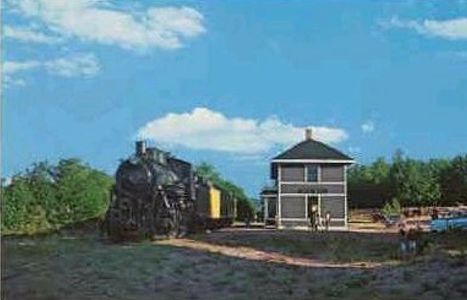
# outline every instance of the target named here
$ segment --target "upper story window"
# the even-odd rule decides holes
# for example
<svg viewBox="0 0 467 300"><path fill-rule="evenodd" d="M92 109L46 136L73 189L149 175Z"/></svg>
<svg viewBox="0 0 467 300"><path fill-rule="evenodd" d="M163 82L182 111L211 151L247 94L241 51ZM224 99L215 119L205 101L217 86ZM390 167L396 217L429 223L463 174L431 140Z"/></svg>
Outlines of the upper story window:
<svg viewBox="0 0 467 300"><path fill-rule="evenodd" d="M318 166L316 165L307 165L306 168L306 181L309 182L317 182L318 180Z"/></svg>

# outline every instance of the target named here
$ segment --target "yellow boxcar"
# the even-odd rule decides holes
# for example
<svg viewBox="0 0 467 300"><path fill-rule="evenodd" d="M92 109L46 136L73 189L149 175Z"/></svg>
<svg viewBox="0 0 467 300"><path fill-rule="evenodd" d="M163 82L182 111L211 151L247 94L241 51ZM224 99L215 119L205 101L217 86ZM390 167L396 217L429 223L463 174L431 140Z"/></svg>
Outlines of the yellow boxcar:
<svg viewBox="0 0 467 300"><path fill-rule="evenodd" d="M209 191L209 195L210 201L209 200L210 206L210 218L215 219L219 219L221 215L221 191L215 187L211 186Z"/></svg>

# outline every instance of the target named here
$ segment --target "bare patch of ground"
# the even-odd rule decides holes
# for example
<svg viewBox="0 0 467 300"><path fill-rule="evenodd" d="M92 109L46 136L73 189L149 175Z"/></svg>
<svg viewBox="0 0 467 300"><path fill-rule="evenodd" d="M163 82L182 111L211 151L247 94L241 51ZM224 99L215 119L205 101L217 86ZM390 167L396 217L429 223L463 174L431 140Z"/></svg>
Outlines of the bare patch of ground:
<svg viewBox="0 0 467 300"><path fill-rule="evenodd" d="M279 252L258 250L254 248L242 246L229 246L204 242L198 240L186 239L177 239L158 242L156 244L163 245L168 245L178 247L219 254L231 257L255 261L259 261L294 266L324 268L370 268L383 265L376 263L369 263L364 261L351 263L336 263L324 261L317 259L295 257L283 254Z"/></svg>
<svg viewBox="0 0 467 300"><path fill-rule="evenodd" d="M186 239L130 244L107 244L90 234L78 236L59 234L34 238L12 238L3 240L2 297L6 299L283 299L427 299L465 299L467 295L467 235L463 232L438 235L425 235L431 244L425 255L405 261L397 259L397 235L385 233L339 232L321 233L234 229L193 236Z"/></svg>

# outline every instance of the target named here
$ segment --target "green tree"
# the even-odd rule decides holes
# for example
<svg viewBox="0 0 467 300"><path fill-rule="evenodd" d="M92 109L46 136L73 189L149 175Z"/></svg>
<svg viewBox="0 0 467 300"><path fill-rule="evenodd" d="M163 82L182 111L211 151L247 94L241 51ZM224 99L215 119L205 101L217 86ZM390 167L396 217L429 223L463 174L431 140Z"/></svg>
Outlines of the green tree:
<svg viewBox="0 0 467 300"><path fill-rule="evenodd" d="M2 229L6 229L15 230L20 229L27 219L27 209L30 203L35 203L34 194L30 190L26 181L22 177L16 176L12 179L12 183L6 187L2 187L2 196L1 200L2 214Z"/></svg>
<svg viewBox="0 0 467 300"><path fill-rule="evenodd" d="M348 176L349 192L349 199L350 205L360 207L381 207L393 198L398 198L402 206L423 206L440 204L443 200L441 186L442 178L446 178L453 171L447 168L452 164L448 159L433 159L426 162L407 158L403 155L402 151L397 150L393 156L392 163L387 163L384 159L379 158L371 164L366 166L362 165L352 166L349 170ZM449 186L447 178L445 186Z"/></svg>
<svg viewBox="0 0 467 300"><path fill-rule="evenodd" d="M435 172L433 172L427 164L416 160L405 158L400 151L397 151L394 157L392 166L390 172L390 180L393 193L393 196L399 200L402 206L423 206L432 205L438 203L441 195L440 188Z"/></svg>
<svg viewBox="0 0 467 300"><path fill-rule="evenodd" d="M11 184L6 187L2 187L2 230L17 232L32 233L43 230L49 229L50 227L45 214L45 210L38 204L33 192L30 188L27 178L20 176L15 176L13 179Z"/></svg>
<svg viewBox="0 0 467 300"><path fill-rule="evenodd" d="M462 156L458 155L451 162L448 167L444 168L441 173L440 177L442 196L442 201L443 205L455 205L459 203L467 204L467 155Z"/></svg>
<svg viewBox="0 0 467 300"><path fill-rule="evenodd" d="M51 165L46 162L40 162L35 164L23 174L14 175L10 185L1 184L2 200L2 229L13 232L22 233L31 233L60 227L66 224L102 216L107 208L110 188L113 182L111 177L84 164L76 159L61 160L56 166Z"/></svg>
<svg viewBox="0 0 467 300"><path fill-rule="evenodd" d="M384 160L385 159L380 157L372 164L370 168L371 172L371 177L370 181L376 184L387 184L388 182L390 170L390 165Z"/></svg>
<svg viewBox="0 0 467 300"><path fill-rule="evenodd" d="M348 174L349 203L351 207L380 207L389 200L391 196L389 182L389 174L391 166L382 158L378 158L375 162L368 166L362 165L355 165L350 168Z"/></svg>
<svg viewBox="0 0 467 300"><path fill-rule="evenodd" d="M112 180L108 176L85 165L76 159L67 159L59 162L54 172L55 179L57 187L56 192L57 201L54 210L54 221L63 224L69 222L81 221L90 218L94 218L103 215L108 205L110 188L112 184Z"/></svg>
<svg viewBox="0 0 467 300"><path fill-rule="evenodd" d="M202 162L197 166L195 168L196 173L203 177L216 183L219 183L223 181L220 174L215 168L214 166L206 162Z"/></svg>
<svg viewBox="0 0 467 300"><path fill-rule="evenodd" d="M56 189L53 175L53 166L46 161L33 164L31 169L26 170L26 172L24 176L28 183L28 187L33 194L35 200L34 205L41 206L45 210L47 219L50 221L52 218L52 213L55 208L56 202Z"/></svg>

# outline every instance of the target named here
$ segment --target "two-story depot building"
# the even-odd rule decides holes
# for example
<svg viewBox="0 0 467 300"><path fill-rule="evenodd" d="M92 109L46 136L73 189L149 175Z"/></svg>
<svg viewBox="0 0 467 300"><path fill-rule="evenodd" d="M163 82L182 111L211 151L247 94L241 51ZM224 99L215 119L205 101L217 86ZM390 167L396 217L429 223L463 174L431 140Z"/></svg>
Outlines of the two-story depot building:
<svg viewBox="0 0 467 300"><path fill-rule="evenodd" d="M347 191L346 168L355 161L341 152L323 143L313 139L311 129L307 129L305 135L306 139L271 160L271 177L274 181L274 186L262 189L261 196L264 206L264 218L266 226L274 224L277 228L308 228L312 208L317 212L318 216L322 221L326 214L330 215L330 229L347 229Z"/></svg>

